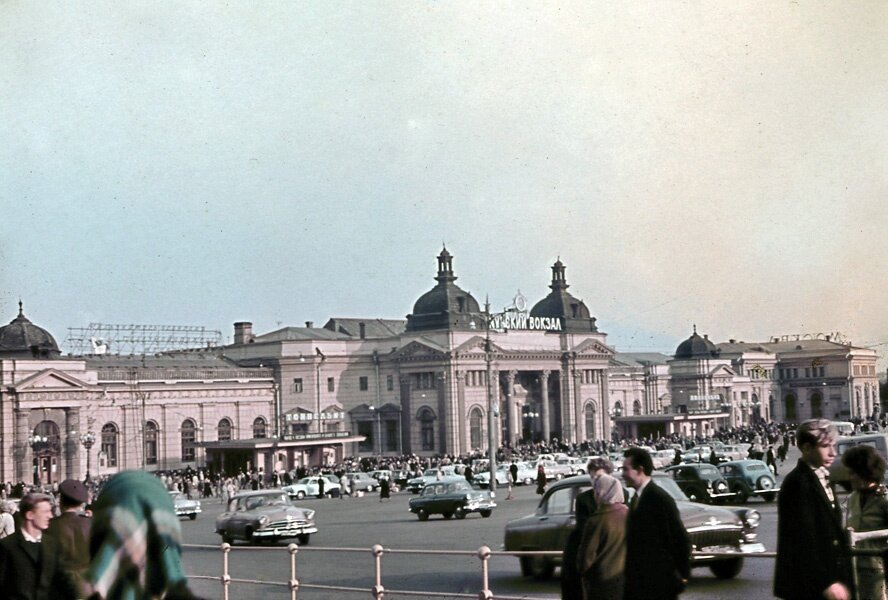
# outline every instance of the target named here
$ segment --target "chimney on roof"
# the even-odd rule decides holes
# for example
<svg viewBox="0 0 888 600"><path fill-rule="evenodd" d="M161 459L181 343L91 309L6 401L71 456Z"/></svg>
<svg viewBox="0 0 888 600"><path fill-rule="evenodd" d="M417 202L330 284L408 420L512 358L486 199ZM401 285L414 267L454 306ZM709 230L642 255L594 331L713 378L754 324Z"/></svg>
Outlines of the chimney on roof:
<svg viewBox="0 0 888 600"><path fill-rule="evenodd" d="M366 331L366 325L364 322L360 322L359 325L359 338L361 339L365 339Z"/></svg>
<svg viewBox="0 0 888 600"><path fill-rule="evenodd" d="M313 321L305 321L305 327L310 329L313 328Z"/></svg>
<svg viewBox="0 0 888 600"><path fill-rule="evenodd" d="M254 337L252 331L252 322L236 322L234 325L234 344L244 344L254 342Z"/></svg>
<svg viewBox="0 0 888 600"><path fill-rule="evenodd" d="M831 336L832 335L828 334L825 336L825 340L828 342L832 341L831 340Z"/></svg>
<svg viewBox="0 0 888 600"><path fill-rule="evenodd" d="M729 339L729 343L732 344L736 343L736 340L734 339Z"/></svg>

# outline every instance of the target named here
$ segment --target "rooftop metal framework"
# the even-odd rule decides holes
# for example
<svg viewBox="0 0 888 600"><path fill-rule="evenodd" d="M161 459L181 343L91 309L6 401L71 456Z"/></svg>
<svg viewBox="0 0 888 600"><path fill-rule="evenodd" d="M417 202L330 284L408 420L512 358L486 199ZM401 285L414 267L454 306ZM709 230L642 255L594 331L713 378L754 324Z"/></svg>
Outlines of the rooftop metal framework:
<svg viewBox="0 0 888 600"><path fill-rule="evenodd" d="M105 354L151 354L167 351L211 347L220 345L222 340L222 331L209 329L203 326L90 323L88 327L69 327L65 345L70 355Z"/></svg>

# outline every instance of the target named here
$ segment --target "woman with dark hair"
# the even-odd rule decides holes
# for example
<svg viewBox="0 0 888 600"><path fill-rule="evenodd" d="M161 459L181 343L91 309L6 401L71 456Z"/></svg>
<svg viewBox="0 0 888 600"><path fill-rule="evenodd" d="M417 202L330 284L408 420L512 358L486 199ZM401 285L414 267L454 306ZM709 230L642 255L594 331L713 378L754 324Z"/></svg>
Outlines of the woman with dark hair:
<svg viewBox="0 0 888 600"><path fill-rule="evenodd" d="M858 445L847 450L842 457L842 463L849 471L853 491L848 501L847 526L857 532L888 529L888 490L883 483L887 464L872 446ZM885 600L886 596L884 565L881 556L856 556L856 562L858 577L858 597L876 600ZM857 548L884 548L884 539L861 541Z"/></svg>
<svg viewBox="0 0 888 600"><path fill-rule="evenodd" d="M537 469L537 477L536 484L537 482L536 493L539 495L543 495L547 484L547 477L545 472L544 465L540 462Z"/></svg>

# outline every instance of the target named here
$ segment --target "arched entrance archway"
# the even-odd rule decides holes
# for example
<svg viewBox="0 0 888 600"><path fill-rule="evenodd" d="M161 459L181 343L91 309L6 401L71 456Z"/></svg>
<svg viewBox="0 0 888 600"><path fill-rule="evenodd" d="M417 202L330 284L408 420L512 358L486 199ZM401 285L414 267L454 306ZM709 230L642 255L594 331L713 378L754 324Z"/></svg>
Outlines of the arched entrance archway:
<svg viewBox="0 0 888 600"><path fill-rule="evenodd" d="M816 392L811 395L810 399L811 407L811 418L823 418L822 394Z"/></svg>
<svg viewBox="0 0 888 600"><path fill-rule="evenodd" d="M59 427L54 421L44 420L37 425L30 436L29 441L33 454L33 484L38 485L51 485L62 478L58 469L61 450Z"/></svg>
<svg viewBox="0 0 888 600"><path fill-rule="evenodd" d="M789 422L793 422L797 421L796 398L794 394L787 394L784 401L785 405L785 421Z"/></svg>

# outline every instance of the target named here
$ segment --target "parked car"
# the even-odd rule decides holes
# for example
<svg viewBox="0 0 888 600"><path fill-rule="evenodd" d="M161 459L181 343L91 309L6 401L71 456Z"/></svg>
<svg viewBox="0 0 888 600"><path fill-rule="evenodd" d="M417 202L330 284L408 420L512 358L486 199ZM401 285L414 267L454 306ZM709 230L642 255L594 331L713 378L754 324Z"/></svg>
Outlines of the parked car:
<svg viewBox="0 0 888 600"><path fill-rule="evenodd" d="M215 527L216 531L222 538L223 542L232 543L236 538L254 543L267 540L274 541L286 538L296 538L300 544L308 544L310 535L318 531L314 519L316 511L292 505L286 492L279 490L264 490L240 493L230 500L227 510L217 517Z"/></svg>
<svg viewBox="0 0 888 600"><path fill-rule="evenodd" d="M202 512L200 500L189 499L183 492L177 491L170 491L171 498L172 498L177 516L186 516L193 520L195 520L198 514Z"/></svg>
<svg viewBox="0 0 888 600"><path fill-rule="evenodd" d="M446 476L451 476L456 474L453 466L444 466L442 467L426 469L421 476L412 478L407 481L407 487L412 494L417 494L429 483L437 481Z"/></svg>
<svg viewBox="0 0 888 600"><path fill-rule="evenodd" d="M869 445L873 447L883 459L888 460L888 435L878 433L876 434L861 434L850 436L839 436L837 443L837 455L830 468L830 472L829 479L831 483L840 484L845 491L851 491L849 470L842 463L841 458L844 453L850 448L857 445ZM886 471L885 479L888 484L888 471Z"/></svg>
<svg viewBox="0 0 888 600"><path fill-rule="evenodd" d="M744 555L766 551L764 546L757 542L757 529L760 519L758 511L744 507L717 507L690 502L674 481L662 472L655 472L651 481L665 490L674 498L696 554L691 555L692 566L708 566L716 577L725 579L737 576L742 569ZM559 551L563 549L568 535L575 527L575 513L574 506L576 495L591 488L590 476L575 476L553 484L542 498L534 514L508 522L505 531L505 551ZM549 578L561 560L561 556L521 556L519 560L522 575L543 579ZM728 557L702 554L708 549L721 553L730 552L737 555Z"/></svg>
<svg viewBox="0 0 888 600"><path fill-rule="evenodd" d="M730 490L729 484L715 466L707 463L700 463L696 464L683 464L666 468L664 472L672 478L690 501L695 502L713 503L732 498L734 494Z"/></svg>
<svg viewBox="0 0 888 600"><path fill-rule="evenodd" d="M715 452L721 462L738 461L747 459L749 455L749 450L752 444L745 443L747 444L727 445Z"/></svg>
<svg viewBox="0 0 888 600"><path fill-rule="evenodd" d="M367 473L363 472L353 472L345 474L350 482L350 490L353 491L372 492L379 487L379 482Z"/></svg>
<svg viewBox="0 0 888 600"><path fill-rule="evenodd" d="M730 491L734 493L734 501L743 503L751 496L757 495L766 501L774 501L779 490L774 476L767 464L759 460L746 459L727 462L719 465L718 469L729 485Z"/></svg>
<svg viewBox="0 0 888 600"><path fill-rule="evenodd" d="M672 465L675 458L675 449L665 449L663 450L657 450L651 454L652 459L655 469L663 469Z"/></svg>
<svg viewBox="0 0 888 600"><path fill-rule="evenodd" d="M492 493L473 488L464 477L457 475L444 477L439 481L425 485L419 497L409 499L409 511L417 515L419 521L425 521L433 514L441 514L446 520L455 517L463 520L468 513L477 512L484 518L489 517L496 506Z"/></svg>
<svg viewBox="0 0 888 600"><path fill-rule="evenodd" d="M692 463L709 462L712 450L711 446L697 446L687 450L683 453L681 458L683 463Z"/></svg>
<svg viewBox="0 0 888 600"><path fill-rule="evenodd" d="M324 495L338 496L340 492L340 484L322 476L310 476L301 479L295 483L281 488L281 490L286 492L291 499L296 499L301 500L307 496L314 497L318 495L320 486L319 479L324 478Z"/></svg>
<svg viewBox="0 0 888 600"><path fill-rule="evenodd" d="M496 470L496 477L497 487L506 486L508 485L510 476L509 471L509 464L498 464ZM485 488L489 487L490 479L490 473L488 469L474 474L473 483L481 488Z"/></svg>
<svg viewBox="0 0 888 600"><path fill-rule="evenodd" d="M572 474L570 465L565 463L561 463L551 460L538 460L535 469L542 465L548 481L552 481L559 480ZM537 478L534 475L534 480Z"/></svg>

